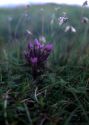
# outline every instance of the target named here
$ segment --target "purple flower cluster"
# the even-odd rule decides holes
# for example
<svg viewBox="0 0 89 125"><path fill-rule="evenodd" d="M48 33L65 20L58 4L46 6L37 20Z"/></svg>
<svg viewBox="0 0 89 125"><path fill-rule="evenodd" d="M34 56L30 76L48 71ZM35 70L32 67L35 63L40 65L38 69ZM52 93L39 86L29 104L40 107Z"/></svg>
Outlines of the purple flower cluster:
<svg viewBox="0 0 89 125"><path fill-rule="evenodd" d="M40 68L42 64L44 64L45 61L47 61L47 59L51 52L53 48L53 45L51 44L47 44L45 45L41 43L36 39L32 42L29 42L28 45L27 50L25 52L25 57L28 63L32 65L33 68Z"/></svg>

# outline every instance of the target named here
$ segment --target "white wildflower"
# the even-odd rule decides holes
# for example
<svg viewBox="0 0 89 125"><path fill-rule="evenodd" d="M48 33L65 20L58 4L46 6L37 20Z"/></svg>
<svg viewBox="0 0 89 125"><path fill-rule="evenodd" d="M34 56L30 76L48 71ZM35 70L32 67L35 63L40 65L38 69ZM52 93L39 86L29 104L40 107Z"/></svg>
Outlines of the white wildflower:
<svg viewBox="0 0 89 125"><path fill-rule="evenodd" d="M39 37L39 41L43 43L46 43L46 39L43 35Z"/></svg>
<svg viewBox="0 0 89 125"><path fill-rule="evenodd" d="M58 18L59 25L61 25L67 22L68 20L68 18L63 16Z"/></svg>
<svg viewBox="0 0 89 125"><path fill-rule="evenodd" d="M72 26L66 26L65 31L66 32L71 32L76 33L76 29Z"/></svg>
<svg viewBox="0 0 89 125"><path fill-rule="evenodd" d="M25 31L30 35L32 35L32 32L28 30Z"/></svg>
<svg viewBox="0 0 89 125"><path fill-rule="evenodd" d="M84 23L86 23L86 25L89 21L89 19L86 17L82 17L82 18L81 22Z"/></svg>

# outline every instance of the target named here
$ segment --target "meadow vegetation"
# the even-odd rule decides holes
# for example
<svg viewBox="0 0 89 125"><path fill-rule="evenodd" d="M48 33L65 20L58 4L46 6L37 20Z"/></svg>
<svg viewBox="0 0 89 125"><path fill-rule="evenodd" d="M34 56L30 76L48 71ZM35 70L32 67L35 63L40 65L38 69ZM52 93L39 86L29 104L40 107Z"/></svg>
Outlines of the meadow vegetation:
<svg viewBox="0 0 89 125"><path fill-rule="evenodd" d="M8 8L0 8L0 125L61 125L89 125L89 63L89 8L84 6L79 6L59 5L49 3L51 4L39 5L27 5L22 7Z"/></svg>

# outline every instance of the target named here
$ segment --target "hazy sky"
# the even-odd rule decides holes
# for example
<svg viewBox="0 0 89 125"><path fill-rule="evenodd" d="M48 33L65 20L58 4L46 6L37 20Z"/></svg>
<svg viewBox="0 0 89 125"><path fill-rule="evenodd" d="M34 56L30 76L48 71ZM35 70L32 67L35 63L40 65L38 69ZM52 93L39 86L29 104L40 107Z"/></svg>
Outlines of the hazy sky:
<svg viewBox="0 0 89 125"><path fill-rule="evenodd" d="M57 3L62 3L73 4L77 4L82 5L82 3L86 0L0 0L0 5L5 5L14 4L18 4L23 3L21 4L32 3L39 3L50 2L54 2L55 1Z"/></svg>

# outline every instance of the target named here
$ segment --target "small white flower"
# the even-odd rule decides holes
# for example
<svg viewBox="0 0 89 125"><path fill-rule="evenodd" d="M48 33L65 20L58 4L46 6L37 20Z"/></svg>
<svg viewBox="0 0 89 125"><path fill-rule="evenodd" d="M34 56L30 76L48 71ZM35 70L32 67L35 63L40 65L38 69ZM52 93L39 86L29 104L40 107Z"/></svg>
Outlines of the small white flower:
<svg viewBox="0 0 89 125"><path fill-rule="evenodd" d="M89 19L86 17L82 17L82 18L81 22L84 23L86 23L86 25L89 21Z"/></svg>
<svg viewBox="0 0 89 125"><path fill-rule="evenodd" d="M75 28L71 26L71 31L75 33L76 33L76 29Z"/></svg>
<svg viewBox="0 0 89 125"><path fill-rule="evenodd" d="M72 26L66 26L65 31L66 32L71 32L76 33L76 29Z"/></svg>
<svg viewBox="0 0 89 125"><path fill-rule="evenodd" d="M46 38L44 36L40 36L39 39L40 42L45 43L46 43Z"/></svg>
<svg viewBox="0 0 89 125"><path fill-rule="evenodd" d="M67 22L68 20L68 18L63 16L64 17L59 17L58 19L59 25L61 25Z"/></svg>
<svg viewBox="0 0 89 125"><path fill-rule="evenodd" d="M28 30L25 31L30 35L32 35L32 32Z"/></svg>
<svg viewBox="0 0 89 125"><path fill-rule="evenodd" d="M62 25L64 23L64 19L63 18L65 17L60 17L58 18L59 24L60 25Z"/></svg>

